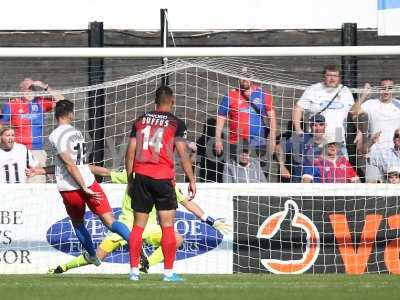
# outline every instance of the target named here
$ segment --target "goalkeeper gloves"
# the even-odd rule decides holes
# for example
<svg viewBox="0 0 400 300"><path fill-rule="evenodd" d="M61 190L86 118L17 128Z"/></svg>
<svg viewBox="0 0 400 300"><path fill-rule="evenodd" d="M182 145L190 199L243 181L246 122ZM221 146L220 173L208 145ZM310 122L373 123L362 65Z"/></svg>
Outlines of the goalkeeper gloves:
<svg viewBox="0 0 400 300"><path fill-rule="evenodd" d="M220 232L225 235L231 233L231 226L228 224L226 224L226 220L225 218L221 218L215 219L209 216L208 215L205 222Z"/></svg>

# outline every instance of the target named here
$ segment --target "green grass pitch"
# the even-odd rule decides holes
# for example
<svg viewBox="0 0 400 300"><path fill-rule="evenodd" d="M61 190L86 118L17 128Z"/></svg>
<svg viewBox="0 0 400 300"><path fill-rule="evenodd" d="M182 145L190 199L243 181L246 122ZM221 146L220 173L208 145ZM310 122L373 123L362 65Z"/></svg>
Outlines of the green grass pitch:
<svg viewBox="0 0 400 300"><path fill-rule="evenodd" d="M182 283L161 282L161 275L144 275L139 282L130 282L125 275L63 275L59 276L49 275L0 275L0 299L4 300L23 299L59 300L63 299L76 300L82 299L111 300L135 299L136 300L157 299L170 300L221 299L238 300L267 299L321 299L325 300L334 299L344 300L349 299L377 300L400 299L400 276L390 275L370 275L354 276L333 274L329 275L306 275L284 276L260 274L236 274L232 275L183 275L186 281Z"/></svg>

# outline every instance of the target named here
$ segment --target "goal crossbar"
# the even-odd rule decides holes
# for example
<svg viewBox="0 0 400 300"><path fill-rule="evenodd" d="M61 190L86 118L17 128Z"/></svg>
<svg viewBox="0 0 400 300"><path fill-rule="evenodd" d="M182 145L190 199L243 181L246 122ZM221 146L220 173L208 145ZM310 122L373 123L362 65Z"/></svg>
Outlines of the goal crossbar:
<svg viewBox="0 0 400 300"><path fill-rule="evenodd" d="M6 58L10 57L54 58L93 58L97 57L108 58L123 58L146 57L224 57L233 56L238 57L251 56L256 57L279 56L360 56L383 55L400 55L400 46L317 46L315 47L180 47L170 48L154 47L150 48L146 47L126 47L122 48L110 47L95 48L81 47L0 47L0 57Z"/></svg>

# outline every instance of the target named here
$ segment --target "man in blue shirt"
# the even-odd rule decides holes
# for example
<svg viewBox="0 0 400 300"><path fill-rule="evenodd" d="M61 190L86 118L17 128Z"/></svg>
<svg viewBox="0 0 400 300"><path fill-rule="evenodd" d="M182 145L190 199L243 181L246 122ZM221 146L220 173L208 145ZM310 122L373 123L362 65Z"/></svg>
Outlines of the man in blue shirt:
<svg viewBox="0 0 400 300"><path fill-rule="evenodd" d="M284 149L286 157L290 157L289 165L291 168L291 182L301 182L301 179L304 167L312 165L313 160L317 158L322 154L324 137L326 126L325 116L317 114L312 116L309 120L311 128L311 133L305 133L301 135L294 135L290 139L281 141L281 149Z"/></svg>

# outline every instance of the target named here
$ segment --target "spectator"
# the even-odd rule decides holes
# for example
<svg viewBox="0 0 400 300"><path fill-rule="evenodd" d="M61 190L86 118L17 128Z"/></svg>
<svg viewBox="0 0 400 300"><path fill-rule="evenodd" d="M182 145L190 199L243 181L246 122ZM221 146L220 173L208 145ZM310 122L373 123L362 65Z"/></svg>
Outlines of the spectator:
<svg viewBox="0 0 400 300"><path fill-rule="evenodd" d="M344 146L345 138L345 121L354 101L351 91L345 86L341 84L340 71L338 67L334 65L326 65L323 72L324 77L324 81L310 86L306 89L294 108L292 117L295 130L298 135L302 135L304 133L300 126L300 122L302 118L303 113L306 112L314 114L319 113L325 117L326 121L326 130L327 134L337 136L339 141L342 143L342 153L347 155L347 152Z"/></svg>
<svg viewBox="0 0 400 300"><path fill-rule="evenodd" d="M293 136L282 145L285 147L285 154L291 156L291 182L301 182L302 180L303 168L310 166L315 159L322 155L325 131L326 127L325 118L322 114L317 114L312 116L309 120L311 128L311 133L306 133L300 136L296 135Z"/></svg>
<svg viewBox="0 0 400 300"><path fill-rule="evenodd" d="M12 99L2 105L2 123L8 123L15 128L15 137L17 142L24 145L33 152L34 156L38 159L40 165L45 166L47 155L44 149L44 132L43 128L44 122L44 113L52 110L57 101L64 98L63 96L53 92L49 85L39 81L35 81L29 78L25 78L20 84L20 90L25 94L21 97ZM38 91L39 89L49 93L49 97L37 97L32 94L32 91ZM45 183L45 176L37 176L37 178L31 179L28 182L40 182Z"/></svg>
<svg viewBox="0 0 400 300"><path fill-rule="evenodd" d="M354 168L359 177L361 182L365 182L365 159L358 146L358 141L359 137L358 126L364 126L364 121L360 120L355 116L353 116L352 112L349 112L347 119L346 134L346 145L349 161Z"/></svg>
<svg viewBox="0 0 400 300"><path fill-rule="evenodd" d="M31 152L25 145L19 144L15 142L15 134L13 129L8 127L2 127L0 130L0 183L26 183L26 174L28 168L32 168L37 166L38 164Z"/></svg>
<svg viewBox="0 0 400 300"><path fill-rule="evenodd" d="M267 161L265 157L267 150L267 137L270 136L269 141L269 148L271 155L275 150L276 140L276 120L275 111L272 104L272 97L270 93L257 86L247 79L239 79L239 87L231 90L223 97L218 109L218 113L216 127L216 136L215 146L216 154L219 155L223 152L223 143L221 137L225 122L228 118L229 135L228 133L229 155L230 159L236 159L238 149L237 145L243 143L256 151L255 152L258 158L263 157L262 163L265 167ZM251 74L247 73L247 77L251 77ZM242 72L247 72L246 67ZM269 128L267 127L268 122Z"/></svg>
<svg viewBox="0 0 400 300"><path fill-rule="evenodd" d="M206 123L203 128L203 133L197 141L197 155L199 158L200 167L199 174L199 178L200 182L223 182L223 178L224 163L222 157L222 152L218 158L214 149L213 151L215 138L216 118L208 118ZM224 138L222 134L222 139Z"/></svg>
<svg viewBox="0 0 400 300"><path fill-rule="evenodd" d="M290 176L292 172L292 157L290 153L283 153L281 143L283 143L283 147L285 147L286 143L293 135L293 124L291 120L287 122L286 131L277 135L276 137L275 158L279 165L279 178L278 182L282 182L289 183L291 180Z"/></svg>
<svg viewBox="0 0 400 300"><path fill-rule="evenodd" d="M386 182L390 184L399 184L400 182L400 168L395 168L397 167L389 169L387 174L386 175Z"/></svg>
<svg viewBox="0 0 400 300"><path fill-rule="evenodd" d="M384 148L385 147L379 147L374 150L376 151L371 151L369 159L369 163L366 170L366 178L367 182L371 183L378 182L385 182L385 174L387 174L390 169L395 168L400 168L400 128L398 128L394 131L393 140L393 146Z"/></svg>
<svg viewBox="0 0 400 300"><path fill-rule="evenodd" d="M187 141L187 153L192 163L192 168L194 175L196 172L195 166L196 164L196 160L197 146L195 142L193 142ZM189 178L184 174L183 175L183 179L180 178L180 174L176 174L176 178L174 179L178 182L182 182L183 181L185 182L189 182ZM180 166L179 165L175 165L175 169L178 169L176 168Z"/></svg>
<svg viewBox="0 0 400 300"><path fill-rule="evenodd" d="M262 170L260 165L260 161L256 158L251 158L248 149L243 149L239 155L238 161L234 160L230 160L224 167L223 182L226 183L253 183L268 182Z"/></svg>
<svg viewBox="0 0 400 300"><path fill-rule="evenodd" d="M321 157L314 160L312 165L303 168L302 182L309 183L309 182L320 183L332 183L361 182L346 156L339 155L341 145L341 141L340 137L328 136L324 145L323 155Z"/></svg>
<svg viewBox="0 0 400 300"><path fill-rule="evenodd" d="M369 83L365 83L365 90L353 106L352 110L354 115L359 119L368 121L367 126L360 126L359 130L362 135L359 135L359 138L368 136L371 138L377 137L377 141L371 149L371 151L378 147L382 147L384 148L391 147L393 143L392 135L395 130L400 127L400 101L393 96L392 90L395 84L393 79L389 78L383 78L380 83L382 90L379 98L367 100L371 90L371 87ZM367 141L363 141L362 145L366 145ZM364 146L363 153L366 154L366 151Z"/></svg>

